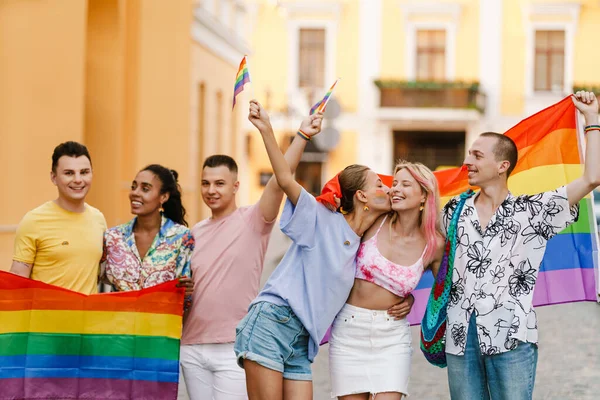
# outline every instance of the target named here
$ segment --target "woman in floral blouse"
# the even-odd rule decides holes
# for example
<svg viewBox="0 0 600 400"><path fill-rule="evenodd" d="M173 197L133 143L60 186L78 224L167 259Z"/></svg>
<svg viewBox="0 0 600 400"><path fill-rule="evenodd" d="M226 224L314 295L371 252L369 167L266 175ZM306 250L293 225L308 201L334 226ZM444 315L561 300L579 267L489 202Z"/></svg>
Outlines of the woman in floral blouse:
<svg viewBox="0 0 600 400"><path fill-rule="evenodd" d="M186 287L186 306L193 290L193 284L190 278L190 260L194 245L194 238L187 226L185 218L186 211L182 204L180 187L177 181L178 176L177 172L153 163L141 170L133 180L129 196L131 212L135 217L127 223L112 228L106 231L104 237L104 251L102 280L111 284L116 291L138 290L156 285L180 277L180 285Z"/></svg>

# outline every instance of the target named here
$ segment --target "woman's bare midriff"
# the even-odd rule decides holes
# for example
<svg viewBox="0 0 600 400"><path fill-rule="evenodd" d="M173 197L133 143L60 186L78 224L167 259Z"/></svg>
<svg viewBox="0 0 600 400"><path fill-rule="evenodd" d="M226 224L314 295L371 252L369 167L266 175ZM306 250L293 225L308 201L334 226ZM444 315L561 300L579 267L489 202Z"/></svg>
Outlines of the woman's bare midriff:
<svg viewBox="0 0 600 400"><path fill-rule="evenodd" d="M383 288L373 283L360 279L355 279L353 286L347 301L348 304L358 307L373 310L386 310L398 303L402 300L402 298Z"/></svg>

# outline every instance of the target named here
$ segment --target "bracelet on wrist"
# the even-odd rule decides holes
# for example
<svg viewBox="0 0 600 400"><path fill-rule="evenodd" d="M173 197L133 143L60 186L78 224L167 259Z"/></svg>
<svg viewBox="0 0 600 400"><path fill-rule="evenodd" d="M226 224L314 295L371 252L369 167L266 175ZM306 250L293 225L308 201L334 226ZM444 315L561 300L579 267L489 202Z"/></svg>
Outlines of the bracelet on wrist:
<svg viewBox="0 0 600 400"><path fill-rule="evenodd" d="M303 131L299 130L297 132L298 135L307 141L310 141L311 139L311 137L305 134Z"/></svg>
<svg viewBox="0 0 600 400"><path fill-rule="evenodd" d="M600 125L589 125L584 128L584 133L586 134L591 131L595 130L600 131Z"/></svg>

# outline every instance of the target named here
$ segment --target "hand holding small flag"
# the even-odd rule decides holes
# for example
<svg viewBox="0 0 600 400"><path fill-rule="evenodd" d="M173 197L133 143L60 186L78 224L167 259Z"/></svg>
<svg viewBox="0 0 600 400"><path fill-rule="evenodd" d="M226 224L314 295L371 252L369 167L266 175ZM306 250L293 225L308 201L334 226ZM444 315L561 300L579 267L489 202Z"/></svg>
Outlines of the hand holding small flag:
<svg viewBox="0 0 600 400"><path fill-rule="evenodd" d="M305 134L310 137L314 136L321 132L321 126L323 118L323 114L319 112L308 116L303 120L299 129Z"/></svg>

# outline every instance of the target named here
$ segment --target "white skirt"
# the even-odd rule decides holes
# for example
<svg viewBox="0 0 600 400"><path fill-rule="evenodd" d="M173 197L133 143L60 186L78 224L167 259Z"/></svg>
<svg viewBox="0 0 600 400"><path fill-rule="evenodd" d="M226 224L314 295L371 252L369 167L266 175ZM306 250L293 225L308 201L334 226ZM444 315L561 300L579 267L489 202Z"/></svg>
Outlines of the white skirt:
<svg viewBox="0 0 600 400"><path fill-rule="evenodd" d="M398 392L408 395L408 387L410 372L412 349L412 341L410 325L406 319L396 321L388 315L386 311L365 309L345 304L333 323L329 345L329 362L332 391L332 398L351 394L368 393Z"/></svg>

